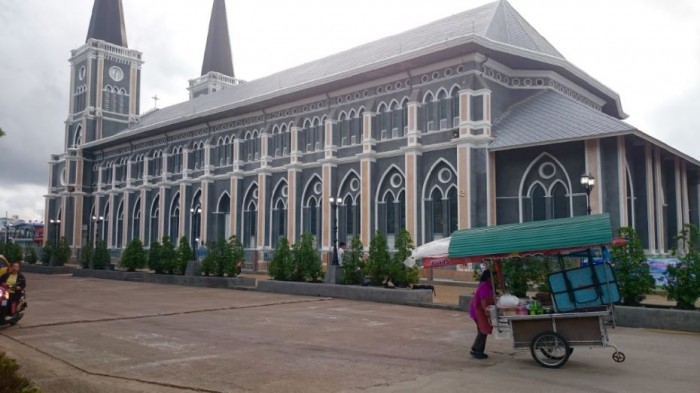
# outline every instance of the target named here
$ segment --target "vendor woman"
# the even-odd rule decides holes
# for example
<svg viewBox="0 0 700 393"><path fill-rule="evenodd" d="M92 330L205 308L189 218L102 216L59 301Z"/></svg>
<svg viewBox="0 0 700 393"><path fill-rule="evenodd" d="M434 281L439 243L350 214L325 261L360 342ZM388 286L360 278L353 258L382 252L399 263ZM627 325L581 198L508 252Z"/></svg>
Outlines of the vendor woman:
<svg viewBox="0 0 700 393"><path fill-rule="evenodd" d="M485 359L489 356L485 352L485 348L487 337L492 331L492 326L490 325L487 311L487 307L494 304L494 298L493 287L491 281L491 270L484 270L481 276L479 284L473 295L470 304L470 315L477 325L477 334L471 349L470 354L477 359Z"/></svg>

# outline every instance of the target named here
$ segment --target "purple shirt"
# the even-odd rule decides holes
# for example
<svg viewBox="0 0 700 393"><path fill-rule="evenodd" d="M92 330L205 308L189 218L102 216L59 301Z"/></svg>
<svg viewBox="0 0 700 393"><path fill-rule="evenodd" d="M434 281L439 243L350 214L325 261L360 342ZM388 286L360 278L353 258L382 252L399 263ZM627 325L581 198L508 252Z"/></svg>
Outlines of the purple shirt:
<svg viewBox="0 0 700 393"><path fill-rule="evenodd" d="M492 297L492 290L491 285L488 281L484 281L479 283L479 284L473 295L472 301L470 303L470 315L473 320L477 320L477 307L481 307L481 300L487 298Z"/></svg>

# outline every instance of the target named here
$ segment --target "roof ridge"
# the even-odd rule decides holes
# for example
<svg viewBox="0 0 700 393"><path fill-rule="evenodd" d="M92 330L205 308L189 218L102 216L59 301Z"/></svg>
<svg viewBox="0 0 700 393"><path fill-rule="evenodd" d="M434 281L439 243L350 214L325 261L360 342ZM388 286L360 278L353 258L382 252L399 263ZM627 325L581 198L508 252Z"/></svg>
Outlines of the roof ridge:
<svg viewBox="0 0 700 393"><path fill-rule="evenodd" d="M507 9L514 17L515 22L527 33L528 38L532 40L533 44L537 47L538 51L542 53L547 53L548 50L553 50L559 57L564 58L564 57L554 45L553 45L526 20L515 8L506 1L502 0L508 8ZM551 48L542 48L540 44L533 37L531 33L535 33L537 38L541 39ZM510 31L508 31L509 37L510 35Z"/></svg>

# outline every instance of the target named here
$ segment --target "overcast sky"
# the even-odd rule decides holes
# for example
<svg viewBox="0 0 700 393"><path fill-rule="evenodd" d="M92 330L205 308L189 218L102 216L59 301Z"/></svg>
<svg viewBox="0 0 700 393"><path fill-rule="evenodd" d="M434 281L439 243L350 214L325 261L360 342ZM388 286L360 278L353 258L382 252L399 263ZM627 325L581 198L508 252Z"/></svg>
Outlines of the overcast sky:
<svg viewBox="0 0 700 393"><path fill-rule="evenodd" d="M510 0L511 4L571 62L619 94L629 122L641 130L695 157L700 158L700 42L700 0ZM0 13L0 126L8 135L0 139L0 214L17 215L25 219L42 219L50 153L61 153L68 106L70 52L84 43L94 0L1 0ZM354 0L349 2L322 0L227 0L227 9L236 77L251 80L490 2L486 0ZM129 47L143 52L141 107L144 112L153 107L152 96L158 94L160 107L186 100L188 80L199 76L211 9L212 0L123 0Z"/></svg>

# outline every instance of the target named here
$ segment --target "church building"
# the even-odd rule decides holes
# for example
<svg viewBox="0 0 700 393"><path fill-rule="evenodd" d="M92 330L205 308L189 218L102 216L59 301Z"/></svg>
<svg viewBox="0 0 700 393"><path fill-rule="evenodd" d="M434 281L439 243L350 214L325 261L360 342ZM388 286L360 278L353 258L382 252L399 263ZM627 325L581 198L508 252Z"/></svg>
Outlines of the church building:
<svg viewBox="0 0 700 393"><path fill-rule="evenodd" d="M95 0L85 44L71 52L70 107L65 126L65 152L51 156L45 222L58 222L47 230L46 239L64 235L75 251L96 239L103 239L116 256L133 239L140 238L146 246L168 234L172 240L184 236L201 244L235 234L245 246L247 267L263 269L281 236L295 240L304 232L312 233L326 261L331 250L335 212L339 242L358 234L366 248L376 230L386 234L391 248L398 230L406 227L417 245L442 238L459 229L610 212L614 227L633 226L649 254L665 254L674 246L673 238L686 223L700 224L700 162L626 123L619 95L568 61L505 0L500 0L250 82L235 78L224 0L214 0L201 75L189 81L189 101L142 113L139 105L143 53L128 47L121 0Z"/></svg>

